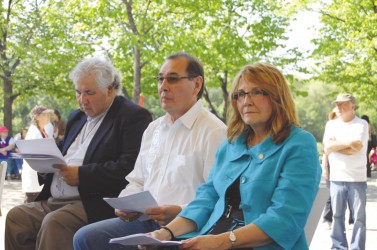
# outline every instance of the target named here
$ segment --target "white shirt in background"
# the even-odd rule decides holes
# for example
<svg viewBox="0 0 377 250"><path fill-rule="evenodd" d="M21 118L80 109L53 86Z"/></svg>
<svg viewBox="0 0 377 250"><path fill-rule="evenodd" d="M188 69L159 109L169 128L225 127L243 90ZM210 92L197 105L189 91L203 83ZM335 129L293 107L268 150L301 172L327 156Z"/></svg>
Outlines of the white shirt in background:
<svg viewBox="0 0 377 250"><path fill-rule="evenodd" d="M43 186L39 185L37 172L30 167L28 163L24 160L23 159L22 174L22 192L27 193L36 193L41 191ZM36 139L42 139L43 137L39 129L34 125L30 125L30 126L27 133L25 137L25 140Z"/></svg>
<svg viewBox="0 0 377 250"><path fill-rule="evenodd" d="M344 122L340 119L331 120L327 122L323 142L332 139L343 142L349 142L357 140L361 141L363 146L361 150L354 154L348 155L337 152L330 153L328 157L330 169L330 181L355 182L367 182L366 167L367 160L366 155L369 134L368 133L368 124L365 120L355 117L354 119L348 122Z"/></svg>

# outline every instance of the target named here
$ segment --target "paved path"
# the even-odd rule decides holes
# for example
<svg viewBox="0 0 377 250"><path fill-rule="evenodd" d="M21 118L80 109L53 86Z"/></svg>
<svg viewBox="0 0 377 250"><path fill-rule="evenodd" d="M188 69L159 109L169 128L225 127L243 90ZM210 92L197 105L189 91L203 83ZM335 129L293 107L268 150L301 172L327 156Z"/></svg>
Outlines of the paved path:
<svg viewBox="0 0 377 250"><path fill-rule="evenodd" d="M24 200L24 195L21 191L21 181L17 181L14 180L10 181L5 181L3 192L3 194L1 204L1 209L2 215L0 218L0 249L3 250L4 248L4 232L5 232L4 228L6 215L9 210L13 207L17 205L22 204Z"/></svg>
<svg viewBox="0 0 377 250"><path fill-rule="evenodd" d="M368 178L367 201L367 231L366 250L372 250L377 249L377 177L377 172L372 172L372 178ZM14 206L18 205L23 203L24 196L21 192L21 181L6 181L4 187L3 195L3 199L1 204L3 216L0 217L0 250L4 249L4 226L6 213ZM318 226L310 246L310 250L329 250L331 246L330 233L328 226L320 222ZM349 240L351 237L352 230L348 226L347 231L347 236Z"/></svg>
<svg viewBox="0 0 377 250"><path fill-rule="evenodd" d="M366 215L367 213L366 221L367 219L366 226L367 231L366 240L366 250L373 250L377 249L377 178L377 172L373 171L372 174L372 178L368 178L367 198ZM310 246L310 250L327 250L331 249L330 229L329 229L327 224L322 223L320 221L313 238L312 242ZM348 223L346 223L346 232L348 241L349 243L351 238L352 232L352 226L348 226ZM348 218L348 214L346 214L346 218Z"/></svg>

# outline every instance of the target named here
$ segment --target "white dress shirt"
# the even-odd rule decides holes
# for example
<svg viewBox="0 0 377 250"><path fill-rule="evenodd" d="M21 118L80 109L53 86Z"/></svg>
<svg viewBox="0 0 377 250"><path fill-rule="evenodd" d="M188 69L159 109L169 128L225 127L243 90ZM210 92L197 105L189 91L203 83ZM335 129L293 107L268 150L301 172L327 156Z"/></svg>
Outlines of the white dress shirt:
<svg viewBox="0 0 377 250"><path fill-rule="evenodd" d="M179 205L184 206L194 198L197 187L207 179L210 170L215 160L215 154L219 146L226 138L226 125L207 110L202 107L201 101L198 101L194 106L181 117L173 123L170 115L168 114L152 122L145 131L143 135L140 152L136 161L134 169L126 178L129 183L125 189L120 193L120 197L140 192L145 190L149 190L159 205Z"/></svg>

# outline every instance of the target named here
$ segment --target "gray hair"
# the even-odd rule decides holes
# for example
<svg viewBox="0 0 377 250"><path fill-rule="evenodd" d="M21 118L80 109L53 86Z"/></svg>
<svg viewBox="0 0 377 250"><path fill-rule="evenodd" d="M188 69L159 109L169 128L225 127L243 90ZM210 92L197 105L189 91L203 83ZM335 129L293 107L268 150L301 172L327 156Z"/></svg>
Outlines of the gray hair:
<svg viewBox="0 0 377 250"><path fill-rule="evenodd" d="M109 60L103 57L95 56L97 57L87 58L82 61L73 69L69 75L69 78L76 84L78 80L83 78L87 76L92 76L95 80L98 87L102 89L112 86L118 94L121 90L121 76L120 74Z"/></svg>

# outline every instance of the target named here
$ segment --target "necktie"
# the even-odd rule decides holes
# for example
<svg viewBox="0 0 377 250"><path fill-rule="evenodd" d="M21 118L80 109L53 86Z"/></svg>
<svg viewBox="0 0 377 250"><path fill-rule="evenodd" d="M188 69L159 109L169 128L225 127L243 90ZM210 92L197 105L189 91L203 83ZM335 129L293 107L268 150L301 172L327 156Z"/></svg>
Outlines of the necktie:
<svg viewBox="0 0 377 250"><path fill-rule="evenodd" d="M4 148L5 146L5 142L3 140L1 143L1 147Z"/></svg>

